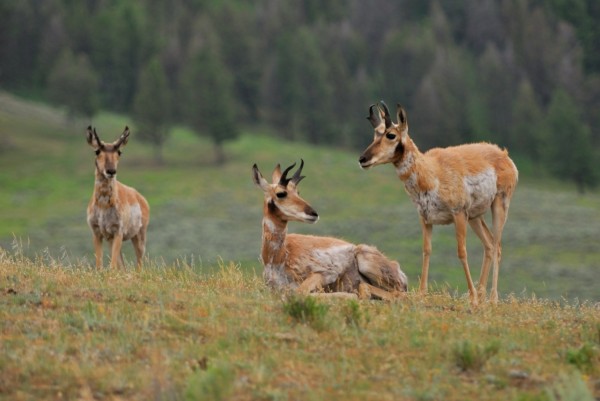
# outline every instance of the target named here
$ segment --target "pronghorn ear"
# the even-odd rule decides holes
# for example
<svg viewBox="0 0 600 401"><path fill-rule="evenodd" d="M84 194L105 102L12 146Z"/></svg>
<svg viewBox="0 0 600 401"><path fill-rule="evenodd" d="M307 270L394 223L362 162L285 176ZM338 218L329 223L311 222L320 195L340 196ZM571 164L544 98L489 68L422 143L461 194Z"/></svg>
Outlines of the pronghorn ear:
<svg viewBox="0 0 600 401"><path fill-rule="evenodd" d="M121 135L117 141L113 144L116 149L126 146L128 142L128 138L130 134L130 130L129 130L128 126L126 126L123 133Z"/></svg>
<svg viewBox="0 0 600 401"><path fill-rule="evenodd" d="M399 104L397 104L397 119L398 123L401 127L407 124L407 116L405 111L401 105Z"/></svg>
<svg viewBox="0 0 600 401"><path fill-rule="evenodd" d="M102 141L99 138L96 132L95 127L93 130L91 126L88 126L86 133L86 136L88 144L92 147L97 150L101 148L103 145Z"/></svg>
<svg viewBox="0 0 600 401"><path fill-rule="evenodd" d="M277 164L272 174L272 183L279 183L280 179L282 175L281 168L280 164Z"/></svg>
<svg viewBox="0 0 600 401"><path fill-rule="evenodd" d="M264 178L258 169L257 165L255 163L253 166L253 179L254 183L258 186L265 192L269 189L269 183Z"/></svg>

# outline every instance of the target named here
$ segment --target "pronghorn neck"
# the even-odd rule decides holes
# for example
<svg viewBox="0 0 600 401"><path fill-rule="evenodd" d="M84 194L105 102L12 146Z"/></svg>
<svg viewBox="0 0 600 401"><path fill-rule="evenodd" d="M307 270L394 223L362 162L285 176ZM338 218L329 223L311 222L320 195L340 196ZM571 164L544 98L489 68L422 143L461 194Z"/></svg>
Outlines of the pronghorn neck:
<svg viewBox="0 0 600 401"><path fill-rule="evenodd" d="M101 173L96 170L95 178L94 195L95 202L99 207L103 208L107 208L114 207L118 200L118 193L116 189L116 177L109 179L107 178Z"/></svg>
<svg viewBox="0 0 600 401"><path fill-rule="evenodd" d="M425 157L414 143L411 138L407 136L404 142L404 153L401 159L393 163L395 167L398 177L404 182L406 190L412 195L425 191L432 190L435 186L435 174L430 168Z"/></svg>
<svg viewBox="0 0 600 401"><path fill-rule="evenodd" d="M287 233L287 223L268 213L265 213L262 224L263 228L262 237L262 244L261 257L264 265L273 267L275 266L284 264L286 255L285 248L285 241Z"/></svg>

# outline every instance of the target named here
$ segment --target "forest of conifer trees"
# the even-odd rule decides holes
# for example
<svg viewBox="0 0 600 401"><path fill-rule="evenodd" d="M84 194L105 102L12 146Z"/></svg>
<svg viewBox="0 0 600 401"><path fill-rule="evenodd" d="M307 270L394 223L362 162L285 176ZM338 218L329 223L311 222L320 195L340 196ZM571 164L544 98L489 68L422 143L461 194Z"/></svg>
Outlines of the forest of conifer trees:
<svg viewBox="0 0 600 401"><path fill-rule="evenodd" d="M595 0L475 0L453 1L423 0L388 1L332 0L325 1L235 0L85 0L13 0L0 3L0 88L28 97L65 106L72 116L91 117L101 109L131 114L140 128L140 135L157 147L157 159L171 125L186 125L199 134L208 136L218 145L237 136L244 125L262 124L286 139L358 149L370 141L370 128L364 119L369 105L381 99L392 105L399 102L407 109L412 135L421 149L484 140L508 147L512 154L529 161L531 165L575 183L581 192L599 181L600 109L600 4Z"/></svg>

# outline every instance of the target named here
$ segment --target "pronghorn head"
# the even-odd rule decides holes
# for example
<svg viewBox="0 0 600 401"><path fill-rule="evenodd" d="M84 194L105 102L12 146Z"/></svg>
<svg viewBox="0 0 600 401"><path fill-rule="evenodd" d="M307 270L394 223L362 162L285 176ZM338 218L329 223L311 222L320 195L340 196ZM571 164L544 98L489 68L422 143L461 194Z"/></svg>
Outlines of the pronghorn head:
<svg viewBox="0 0 600 401"><path fill-rule="evenodd" d="M385 103L381 100L380 105L371 105L369 109L369 115L367 118L371 123L374 129L374 140L367 148L359 158L360 166L365 169L381 164L392 163L400 161L403 157L406 141L408 137L408 125L406 113L402 107L398 104L397 115L397 124L392 123L389 111Z"/></svg>
<svg viewBox="0 0 600 401"><path fill-rule="evenodd" d="M96 157L95 165L98 173L108 179L116 178L118 164L121 153L121 148L126 146L130 132L128 127L126 126L124 131L119 138L119 139L112 143L105 143L100 140L95 128L93 130L90 125L87 129L87 141L89 145L95 149Z"/></svg>
<svg viewBox="0 0 600 401"><path fill-rule="evenodd" d="M282 173L279 163L272 173L272 183L270 184L261 174L256 164L253 165L253 179L256 185L261 188L264 194L265 198L266 211L283 221L298 221L312 223L316 223L319 217L316 211L304 200L299 195L297 188L298 183L304 178L301 174L304 163L302 159L300 166L290 179L286 175L295 167L295 163L288 167Z"/></svg>

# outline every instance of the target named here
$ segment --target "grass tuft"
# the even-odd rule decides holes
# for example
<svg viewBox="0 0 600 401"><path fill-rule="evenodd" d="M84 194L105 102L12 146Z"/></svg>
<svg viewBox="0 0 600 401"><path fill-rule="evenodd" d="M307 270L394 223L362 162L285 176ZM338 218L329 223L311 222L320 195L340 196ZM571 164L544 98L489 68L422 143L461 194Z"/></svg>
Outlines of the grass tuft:
<svg viewBox="0 0 600 401"><path fill-rule="evenodd" d="M233 369L225 364L220 366L210 367L204 371L199 371L190 376L187 382L187 387L185 393L185 401L199 401L204 400L219 401L228 399L233 391L233 387L235 375Z"/></svg>
<svg viewBox="0 0 600 401"><path fill-rule="evenodd" d="M291 295L283 302L283 311L295 321L299 323L309 324L312 327L318 330L323 330L326 325L326 316L329 308L329 306L319 302L315 296L305 296Z"/></svg>
<svg viewBox="0 0 600 401"><path fill-rule="evenodd" d="M593 344L589 343L584 343L581 347L574 349L570 349L566 351L566 358L567 362L573 365L582 372L587 373L591 373L595 370L595 366L599 364L600 354L597 347Z"/></svg>
<svg viewBox="0 0 600 401"><path fill-rule="evenodd" d="M594 397L591 393L581 375L576 373L575 373L568 376L564 375L550 388L546 390L545 394L548 401L595 401Z"/></svg>
<svg viewBox="0 0 600 401"><path fill-rule="evenodd" d="M474 344L468 340L464 340L454 346L452 355L453 355L455 365L463 371L480 371L489 359L498 353L500 346L499 342L494 341L484 346L478 344Z"/></svg>

